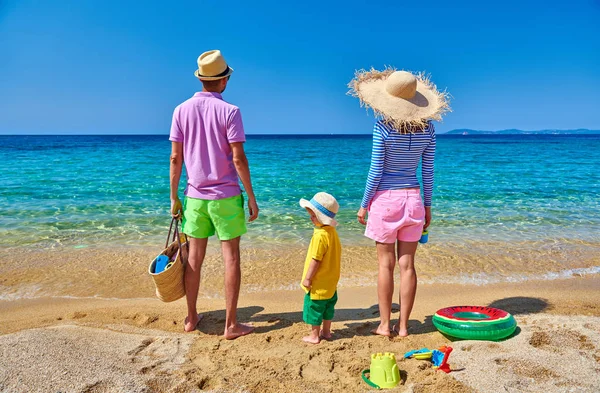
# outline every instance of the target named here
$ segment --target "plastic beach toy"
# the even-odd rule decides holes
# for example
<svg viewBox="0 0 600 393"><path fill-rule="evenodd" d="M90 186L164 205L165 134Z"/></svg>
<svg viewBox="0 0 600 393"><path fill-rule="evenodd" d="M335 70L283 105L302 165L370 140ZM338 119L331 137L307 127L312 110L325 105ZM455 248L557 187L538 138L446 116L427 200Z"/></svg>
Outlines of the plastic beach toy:
<svg viewBox="0 0 600 393"><path fill-rule="evenodd" d="M393 388L398 385L400 378L399 370L396 361L395 354L388 352L384 353L371 354L371 364L370 369L364 370L362 373L362 378L368 385L377 389L388 389ZM369 378L365 377L368 372L370 374Z"/></svg>
<svg viewBox="0 0 600 393"><path fill-rule="evenodd" d="M487 340L496 341L507 337L514 333L517 324L513 316L509 313L503 310L489 307L477 306L456 306L438 310L434 315L432 319L433 324L440 332L449 336L465 339L474 340Z"/></svg>
<svg viewBox="0 0 600 393"><path fill-rule="evenodd" d="M451 371L448 363L447 363L449 356L453 349L447 346L443 346L438 349L432 351L426 348L424 348L417 350L413 350L405 353L404 356L406 359L412 357L416 359L423 360L430 360L433 364L433 368L439 370L449 373Z"/></svg>
<svg viewBox="0 0 600 393"><path fill-rule="evenodd" d="M443 347L438 350L433 351L432 361L434 366L432 367L449 374L451 370L449 364L447 363L449 356L453 349L452 347Z"/></svg>
<svg viewBox="0 0 600 393"><path fill-rule="evenodd" d="M428 231L426 230L425 229L422 233L422 235L419 241L419 243L424 244L428 242Z"/></svg>
<svg viewBox="0 0 600 393"><path fill-rule="evenodd" d="M404 358L408 358L412 357L419 360L426 360L431 359L433 352L430 350L426 348L422 348L422 349L410 351L404 354Z"/></svg>
<svg viewBox="0 0 600 393"><path fill-rule="evenodd" d="M154 274L159 273L163 271L169 262L169 257L165 255L159 255L155 260L155 269Z"/></svg>

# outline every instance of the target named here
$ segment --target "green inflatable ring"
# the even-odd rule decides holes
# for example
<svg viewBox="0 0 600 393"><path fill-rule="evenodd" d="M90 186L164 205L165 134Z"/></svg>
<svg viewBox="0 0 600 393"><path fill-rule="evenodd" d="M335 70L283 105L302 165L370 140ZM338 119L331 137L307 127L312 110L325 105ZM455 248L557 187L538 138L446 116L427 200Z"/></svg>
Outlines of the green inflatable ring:
<svg viewBox="0 0 600 393"><path fill-rule="evenodd" d="M516 321L512 315L506 311L494 308L478 306L456 306L438 310L434 315L432 319L434 326L442 333L449 336L463 339L474 340L485 340L496 341L507 337L514 333L517 325Z"/></svg>

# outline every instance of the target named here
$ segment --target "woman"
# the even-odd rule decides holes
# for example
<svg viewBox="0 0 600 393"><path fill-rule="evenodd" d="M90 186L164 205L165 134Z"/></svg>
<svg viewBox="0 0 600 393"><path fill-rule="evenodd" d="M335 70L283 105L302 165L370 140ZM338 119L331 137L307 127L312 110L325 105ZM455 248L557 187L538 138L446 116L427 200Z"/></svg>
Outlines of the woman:
<svg viewBox="0 0 600 393"><path fill-rule="evenodd" d="M431 206L436 138L432 120L441 120L441 116L449 110L447 94L438 92L435 86L424 76L388 68L383 71L360 71L349 84L352 94L359 98L362 105L372 108L377 116L381 118L374 126L371 164L361 207L357 214L358 221L366 227L365 236L375 241L379 266L378 275L378 294L380 317L380 324L372 333L390 337L390 318L394 284L393 274L397 260L400 270L400 316L398 324L392 328L399 336L408 336L408 322L415 298L417 278L414 266L414 259L421 232L431 224ZM423 201L416 173L420 160L422 161ZM369 215L366 223L367 210Z"/></svg>

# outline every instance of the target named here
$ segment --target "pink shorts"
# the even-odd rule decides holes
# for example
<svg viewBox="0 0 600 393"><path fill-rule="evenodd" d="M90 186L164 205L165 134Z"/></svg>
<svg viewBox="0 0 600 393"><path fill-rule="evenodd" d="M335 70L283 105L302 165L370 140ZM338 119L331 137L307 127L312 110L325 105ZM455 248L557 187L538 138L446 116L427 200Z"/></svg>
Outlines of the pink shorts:
<svg viewBox="0 0 600 393"><path fill-rule="evenodd" d="M376 193L369 207L369 211L365 235L367 237L381 243L395 243L396 240L410 242L414 242L420 239L425 221L425 210L419 189L402 189L394 190L380 191Z"/></svg>

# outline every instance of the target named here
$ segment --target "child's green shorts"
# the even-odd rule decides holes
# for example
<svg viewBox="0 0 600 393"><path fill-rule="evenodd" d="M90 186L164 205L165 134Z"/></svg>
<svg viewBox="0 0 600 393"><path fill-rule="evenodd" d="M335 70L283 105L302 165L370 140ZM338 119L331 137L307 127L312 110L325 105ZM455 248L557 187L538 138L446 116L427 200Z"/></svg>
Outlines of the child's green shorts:
<svg viewBox="0 0 600 393"><path fill-rule="evenodd" d="M306 294L304 299L303 316L304 322L314 326L321 325L323 320L332 320L334 316L334 307L337 302L337 290L332 298L324 300L314 300L310 298L310 293Z"/></svg>
<svg viewBox="0 0 600 393"><path fill-rule="evenodd" d="M217 200L208 200L185 197L183 208L182 232L192 237L202 239L210 237L216 233L219 239L223 241L233 239L239 237L247 232L243 203L243 199L241 195Z"/></svg>

